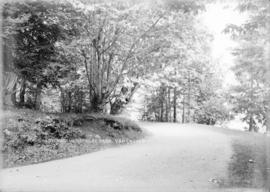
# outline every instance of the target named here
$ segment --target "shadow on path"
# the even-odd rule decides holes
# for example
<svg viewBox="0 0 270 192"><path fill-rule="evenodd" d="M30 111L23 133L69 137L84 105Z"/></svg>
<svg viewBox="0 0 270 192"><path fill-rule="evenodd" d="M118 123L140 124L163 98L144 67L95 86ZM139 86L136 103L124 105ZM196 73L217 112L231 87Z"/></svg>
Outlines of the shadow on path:
<svg viewBox="0 0 270 192"><path fill-rule="evenodd" d="M269 142L269 138L264 137L244 138L237 137L232 140L232 144L233 154L229 163L228 164L228 169L227 178L223 180L221 187L228 188L239 188L260 189L264 191L270 192L269 184L270 180L270 163L269 165L270 160L269 147L270 147Z"/></svg>

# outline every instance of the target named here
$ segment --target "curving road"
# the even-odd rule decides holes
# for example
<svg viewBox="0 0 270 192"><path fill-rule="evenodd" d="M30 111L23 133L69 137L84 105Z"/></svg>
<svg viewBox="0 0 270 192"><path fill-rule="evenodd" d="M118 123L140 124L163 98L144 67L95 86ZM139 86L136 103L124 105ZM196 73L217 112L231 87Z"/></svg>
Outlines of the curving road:
<svg viewBox="0 0 270 192"><path fill-rule="evenodd" d="M45 192L50 191L77 192L84 191L91 192L100 191L131 192L136 191L159 192L189 192L240 191L264 191L259 189L237 188L220 188L219 183L221 178L226 178L228 165L232 155L231 139L225 135L222 131L214 130L216 128L199 125L186 125L163 123L143 123L141 124L151 135L141 141L124 146L109 149L71 158L22 167L7 169L1 171L1 187L2 191L15 192Z"/></svg>

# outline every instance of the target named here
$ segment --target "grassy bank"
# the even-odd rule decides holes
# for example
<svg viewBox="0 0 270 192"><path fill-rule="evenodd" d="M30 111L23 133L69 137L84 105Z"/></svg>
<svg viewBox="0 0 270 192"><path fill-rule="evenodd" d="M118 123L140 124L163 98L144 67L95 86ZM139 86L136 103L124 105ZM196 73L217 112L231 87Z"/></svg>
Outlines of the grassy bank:
<svg viewBox="0 0 270 192"><path fill-rule="evenodd" d="M74 156L92 152L109 147L133 142L143 137L143 133L139 126L133 121L123 118L99 114L60 114L44 113L27 109L11 109L5 111L3 119L4 124L3 131L4 140L2 149L2 153L4 161L4 167L11 167L25 165Z"/></svg>

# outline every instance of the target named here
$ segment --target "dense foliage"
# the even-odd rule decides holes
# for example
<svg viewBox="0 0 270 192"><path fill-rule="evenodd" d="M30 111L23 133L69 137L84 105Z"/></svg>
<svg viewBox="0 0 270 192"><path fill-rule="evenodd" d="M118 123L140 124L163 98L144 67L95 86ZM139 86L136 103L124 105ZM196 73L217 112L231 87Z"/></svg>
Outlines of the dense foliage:
<svg viewBox="0 0 270 192"><path fill-rule="evenodd" d="M185 0L155 1L144 2L120 1L94 2L90 0L78 1L31 1L5 3L3 14L4 23L3 27L5 47L5 82L6 94L16 107L23 107L60 112L72 112L79 113L90 112L119 114L132 99L136 91L141 87L146 87L148 91L145 102L144 118L159 121L169 121L194 122L211 124L228 119L229 115L225 100L220 98L223 96L221 82L211 58L210 47L211 37L197 20L197 15L204 10L206 1ZM45 101L44 97L50 98Z"/></svg>
<svg viewBox="0 0 270 192"><path fill-rule="evenodd" d="M261 125L269 127L269 60L269 34L270 2L265 0L259 0L257 1L240 1L239 10L248 12L251 18L244 24L240 26L231 25L227 27L226 32L230 32L233 38L239 42L239 46L234 52L237 65L233 68L240 84L232 89L233 94L231 99L234 106L234 110L239 113L244 115L243 120L248 123L248 131L257 131Z"/></svg>
<svg viewBox="0 0 270 192"><path fill-rule="evenodd" d="M205 37L204 32L196 29L195 17L198 12L204 8L203 4L195 1L166 1L158 3L124 2L92 3L88 1L73 3L62 1L56 3L51 1L45 2L29 1L21 2L17 1L4 4L4 38L7 48L8 56L12 55L12 59L6 62L10 72L16 74L17 78L7 90L11 95L12 100L15 105L39 109L41 104L41 96L47 89L56 88L61 94L61 112L78 112L89 111L100 112L109 111L113 114L119 114L124 106L128 104L136 91L145 80L169 67L170 73L174 71L180 71L180 65L190 66L194 62L207 63L203 56L205 47L200 45L200 39ZM200 58L195 58L195 54L201 54ZM183 72L177 72L176 76Z"/></svg>
<svg viewBox="0 0 270 192"><path fill-rule="evenodd" d="M196 19L196 15L187 14L182 10L174 10L169 10L167 21L168 25L163 29L167 46L163 46L160 54L164 53L159 61L161 64L159 71L150 74L152 75L146 85L147 89L151 89L151 93L146 98L143 119L159 121L188 122L207 123L220 121L228 119L228 111L225 106L225 100L219 99L222 86L221 79L217 76L217 72L213 62L211 60L210 47L209 47L212 37L201 26ZM221 101L217 103L213 102L214 106L217 110L212 110L211 114L207 114L208 101L212 99Z"/></svg>
<svg viewBox="0 0 270 192"><path fill-rule="evenodd" d="M69 140L81 138L85 138L85 136L79 129L73 128L67 124L67 123L60 119L55 119L47 118L38 120L34 123L28 120L22 119L17 120L21 123L12 122L14 123L10 122L8 129L5 129L4 134L5 142L4 151L9 149L18 150L23 150L26 146L40 145L44 145L48 140L55 139L64 139ZM17 130L14 133L7 130Z"/></svg>
<svg viewBox="0 0 270 192"><path fill-rule="evenodd" d="M61 66L56 45L56 42L60 41L66 38L65 35L69 32L57 23L54 19L57 9L55 4L48 2L41 3L34 1L30 1L28 2L20 2L6 3L3 10L4 26L3 25L4 37L4 41L8 54L12 56L11 60L7 60L5 63L11 71L15 73L18 77L17 81L13 87L14 103L20 106L26 106L38 109L40 108L40 97L42 89L50 85L56 87L59 82L60 70ZM19 98L16 98L16 92L19 92ZM64 5L63 3L62 7L70 7L70 5ZM25 98L28 92L29 97Z"/></svg>
<svg viewBox="0 0 270 192"><path fill-rule="evenodd" d="M107 115L87 114L88 115L78 114L61 114L43 113L27 109L13 109L11 110L7 110L8 116L2 120L5 122L5 127L3 130L3 145L1 152L4 158L4 167L16 166L40 162L87 153L97 150L102 147L127 143L142 137L142 129L134 122L124 118L115 117Z"/></svg>

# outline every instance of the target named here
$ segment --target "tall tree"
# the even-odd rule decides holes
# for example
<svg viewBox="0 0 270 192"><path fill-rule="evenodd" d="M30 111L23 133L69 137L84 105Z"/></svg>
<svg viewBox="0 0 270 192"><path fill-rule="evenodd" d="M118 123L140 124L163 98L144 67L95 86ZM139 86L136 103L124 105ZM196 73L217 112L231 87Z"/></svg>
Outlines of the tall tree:
<svg viewBox="0 0 270 192"><path fill-rule="evenodd" d="M234 70L239 80L240 85L234 89L235 92L233 98L235 106L235 110L245 114L244 121L248 123L250 131L258 130L259 125L266 125L269 132L270 128L270 124L269 120L270 115L269 106L270 106L269 99L269 86L270 88L269 79L269 51L270 41L269 34L270 30L269 26L270 12L270 2L266 0L258 0L254 1L240 1L238 10L247 12L251 18L246 23L241 26L229 25L225 31L231 33L233 38L239 42L239 48L235 50L235 53L237 64Z"/></svg>
<svg viewBox="0 0 270 192"><path fill-rule="evenodd" d="M33 103L35 108L39 109L41 90L49 84L54 86L58 83L59 65L54 65L57 61L57 52L56 43L60 40L64 38L62 25L61 28L56 18L57 10L57 5L60 5L61 8L67 8L71 6L68 4L56 4L51 2L45 2L30 1L26 2L13 2L4 4L3 15L4 22L3 29L5 42L12 42L7 50L13 50L11 62L8 63L19 78L20 86L20 90L19 105L25 105L25 100L26 88L33 89L34 93Z"/></svg>
<svg viewBox="0 0 270 192"><path fill-rule="evenodd" d="M145 57L144 54L150 54L153 49L149 47L147 39L149 38L148 36L159 22L162 16L148 13L138 5L131 7L125 4L113 4L98 4L90 9L85 10L81 15L83 25L80 29L81 36L75 40L73 44L75 53L77 57L81 58L85 73L88 85L91 105L91 109L96 112L102 112L106 103L111 103L113 111L117 110L117 105L122 102L119 97L126 96L126 100L133 95L138 85L138 78L145 73L147 67L146 63L142 61ZM138 14L144 17L144 25L138 18ZM129 81L128 85L124 83Z"/></svg>

